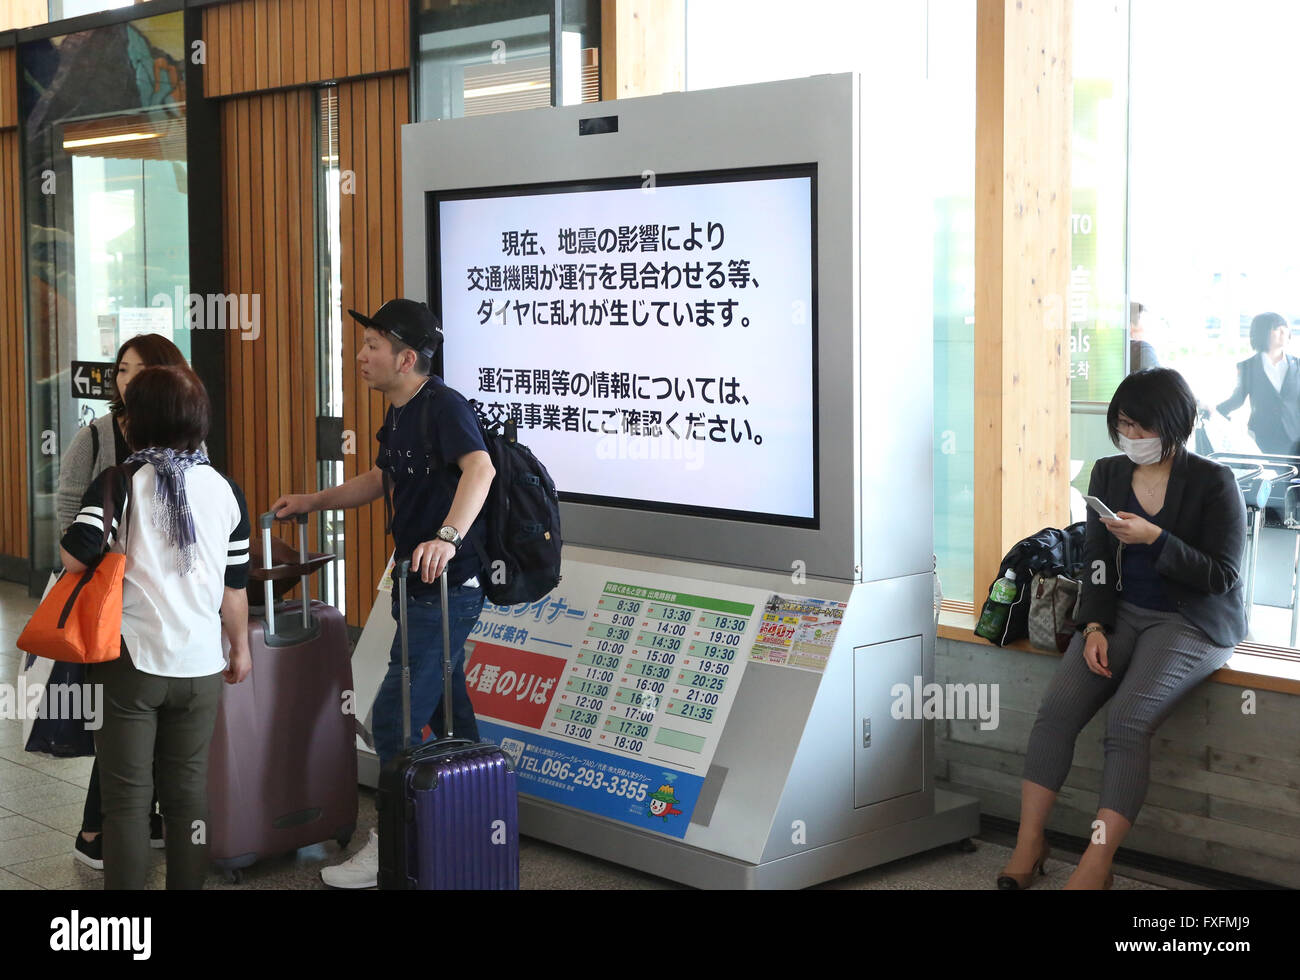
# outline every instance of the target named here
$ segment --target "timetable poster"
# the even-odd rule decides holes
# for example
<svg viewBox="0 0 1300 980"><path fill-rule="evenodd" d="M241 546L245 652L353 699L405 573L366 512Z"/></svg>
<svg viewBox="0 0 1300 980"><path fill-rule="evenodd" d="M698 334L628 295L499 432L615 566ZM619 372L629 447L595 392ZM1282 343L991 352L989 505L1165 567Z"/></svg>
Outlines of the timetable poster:
<svg viewBox="0 0 1300 980"><path fill-rule="evenodd" d="M662 576L585 563L565 568L563 580L552 593L537 602L510 606L487 604L466 645L466 680L483 737L498 743L515 762L521 792L678 838L684 836L746 664L746 652L756 636L766 594L756 589Z"/></svg>

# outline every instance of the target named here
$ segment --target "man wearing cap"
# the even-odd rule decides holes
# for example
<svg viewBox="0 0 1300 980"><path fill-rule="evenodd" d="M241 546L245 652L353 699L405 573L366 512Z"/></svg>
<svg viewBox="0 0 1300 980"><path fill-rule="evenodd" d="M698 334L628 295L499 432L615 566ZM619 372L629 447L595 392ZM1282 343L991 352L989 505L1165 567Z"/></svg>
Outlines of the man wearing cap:
<svg viewBox="0 0 1300 980"><path fill-rule="evenodd" d="M397 298L384 304L371 318L349 309L349 314L364 326L364 342L357 356L361 377L390 403L377 436L380 446L374 467L340 485L312 494L283 495L270 508L281 519L305 512L362 506L384 496L385 474L392 488L391 526L397 557L411 556L412 570L408 585L408 622L411 681L411 730L417 734L428 721L438 731L442 717L442 610L436 579L447 568L451 625L453 722L455 736L477 740L479 732L465 682L464 644L485 602L478 576L485 573L478 555L485 542L483 521L477 520L495 474L473 411L465 398L432 373L432 361L443 339L436 316L422 303ZM374 702L372 735L381 767L402 751L400 636L394 637L388 669ZM336 888L367 888L377 884L378 855L377 834L372 830L369 842L348 861L322 871L322 880ZM396 589L392 616L398 617Z"/></svg>

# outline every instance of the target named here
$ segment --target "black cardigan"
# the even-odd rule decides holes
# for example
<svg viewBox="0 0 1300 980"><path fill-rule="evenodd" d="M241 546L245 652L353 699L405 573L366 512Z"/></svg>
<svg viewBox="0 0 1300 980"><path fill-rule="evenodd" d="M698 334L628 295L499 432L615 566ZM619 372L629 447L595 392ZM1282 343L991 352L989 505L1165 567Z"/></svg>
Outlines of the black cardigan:
<svg viewBox="0 0 1300 980"><path fill-rule="evenodd" d="M1246 514L1243 496L1229 467L1181 449L1174 459L1163 506L1151 521L1169 533L1155 566L1172 601L1183 616L1221 646L1234 646L1244 638L1247 629L1244 600L1243 553L1246 535ZM1123 597L1120 567L1123 546L1089 509L1085 537L1085 560L1078 616L1079 627L1097 621L1110 630L1114 627L1117 603ZM1089 493L1105 502L1114 511L1126 510L1135 466L1126 455L1098 459L1091 474Z"/></svg>

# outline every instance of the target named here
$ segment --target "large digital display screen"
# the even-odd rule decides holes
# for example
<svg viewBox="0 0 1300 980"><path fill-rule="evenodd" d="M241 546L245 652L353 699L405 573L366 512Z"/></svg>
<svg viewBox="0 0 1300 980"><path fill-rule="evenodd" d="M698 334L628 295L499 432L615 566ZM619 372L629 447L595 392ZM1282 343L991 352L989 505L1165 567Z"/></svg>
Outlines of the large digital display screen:
<svg viewBox="0 0 1300 980"><path fill-rule="evenodd" d="M516 419L521 440L546 464L564 500L809 527L818 527L815 255L816 166L798 166L673 175L646 173L635 179L429 193L430 296L444 323L443 377L493 420Z"/></svg>

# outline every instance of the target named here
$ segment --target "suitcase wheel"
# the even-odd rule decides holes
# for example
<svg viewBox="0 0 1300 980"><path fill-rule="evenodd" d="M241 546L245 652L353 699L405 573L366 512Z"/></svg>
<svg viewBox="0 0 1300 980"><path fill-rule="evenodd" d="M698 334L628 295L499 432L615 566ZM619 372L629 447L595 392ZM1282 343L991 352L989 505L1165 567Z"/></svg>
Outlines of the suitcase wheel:
<svg viewBox="0 0 1300 980"><path fill-rule="evenodd" d="M238 868L230 868L222 870L227 883L238 885L242 884L244 878L242 869Z"/></svg>
<svg viewBox="0 0 1300 980"><path fill-rule="evenodd" d="M340 849L346 849L353 837L353 832L349 832L336 837L336 841Z"/></svg>

